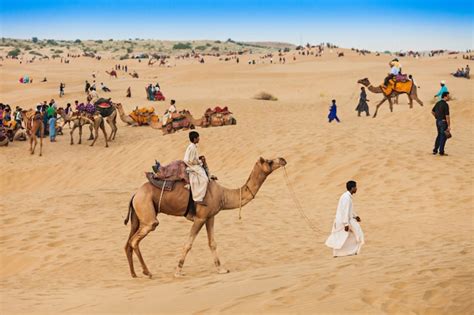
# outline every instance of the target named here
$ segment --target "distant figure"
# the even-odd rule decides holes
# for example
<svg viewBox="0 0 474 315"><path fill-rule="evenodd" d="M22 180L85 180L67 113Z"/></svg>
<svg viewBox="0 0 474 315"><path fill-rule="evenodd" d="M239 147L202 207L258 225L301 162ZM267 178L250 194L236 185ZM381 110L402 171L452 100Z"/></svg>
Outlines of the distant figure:
<svg viewBox="0 0 474 315"><path fill-rule="evenodd" d="M61 82L59 88L59 97L60 97L64 96L64 92L65 84Z"/></svg>
<svg viewBox="0 0 474 315"><path fill-rule="evenodd" d="M103 82L101 82L101 90L105 92L111 92L111 90L106 86L105 86Z"/></svg>
<svg viewBox="0 0 474 315"><path fill-rule="evenodd" d="M347 191L340 196L335 219L333 224L332 231L325 243L327 246L333 249L333 256L335 257L356 255L360 253L361 248L365 242L363 232L359 223L361 219L356 213L353 208L353 196L357 191L356 181L348 181L346 184Z"/></svg>
<svg viewBox="0 0 474 315"><path fill-rule="evenodd" d="M449 94L449 93L448 89L446 85L446 83L443 79L441 82L440 80L440 85L441 87L439 91L434 97L437 97L439 101L440 99L441 101L443 93L448 92L448 96Z"/></svg>
<svg viewBox="0 0 474 315"><path fill-rule="evenodd" d="M85 92L88 93L91 86L91 85L86 79L85 84Z"/></svg>
<svg viewBox="0 0 474 315"><path fill-rule="evenodd" d="M47 78L45 76L41 82L47 82Z"/></svg>
<svg viewBox="0 0 474 315"><path fill-rule="evenodd" d="M126 97L129 98L131 97L131 87L128 87L126 93Z"/></svg>
<svg viewBox="0 0 474 315"><path fill-rule="evenodd" d="M337 116L337 109L336 100L332 100L332 105L330 107L328 118L330 124L334 119L339 123L340 122L339 118Z"/></svg>
<svg viewBox="0 0 474 315"><path fill-rule="evenodd" d="M369 112L369 108L367 103L369 100L367 99L367 95L364 87L361 87L361 90L359 103L357 107L356 106L356 111L358 111L358 115L359 117L361 116L361 112L365 112L366 114L366 116L370 116Z"/></svg>
<svg viewBox="0 0 474 315"><path fill-rule="evenodd" d="M432 110L432 115L435 117L436 121L437 135L433 151L433 155L435 155L439 152L441 156L447 155L445 152L445 144L448 138L446 133L450 134L450 125L451 127L449 107L447 101L449 98L449 92L443 92L441 100L436 103Z"/></svg>

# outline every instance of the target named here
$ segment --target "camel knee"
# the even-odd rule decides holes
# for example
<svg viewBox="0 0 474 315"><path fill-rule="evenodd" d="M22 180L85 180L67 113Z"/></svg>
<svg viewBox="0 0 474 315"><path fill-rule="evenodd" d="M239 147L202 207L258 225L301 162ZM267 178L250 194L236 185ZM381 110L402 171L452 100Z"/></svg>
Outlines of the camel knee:
<svg viewBox="0 0 474 315"><path fill-rule="evenodd" d="M159 225L159 221L156 220L153 224L152 222L151 229L150 231L154 231L158 226Z"/></svg>

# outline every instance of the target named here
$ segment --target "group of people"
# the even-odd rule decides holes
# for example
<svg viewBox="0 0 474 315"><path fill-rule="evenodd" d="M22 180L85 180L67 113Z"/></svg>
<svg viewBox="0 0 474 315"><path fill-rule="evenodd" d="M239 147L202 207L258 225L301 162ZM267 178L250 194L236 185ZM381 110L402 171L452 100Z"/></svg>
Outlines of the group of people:
<svg viewBox="0 0 474 315"><path fill-rule="evenodd" d="M162 96L161 89L159 84L158 81L155 85L151 84L150 84L146 87L147 99L151 101L160 100L162 99L160 99Z"/></svg>
<svg viewBox="0 0 474 315"><path fill-rule="evenodd" d="M451 74L455 77L461 77L465 78L470 79L470 69L469 65L465 65L467 66L464 68L459 69L459 67L455 73L453 73Z"/></svg>

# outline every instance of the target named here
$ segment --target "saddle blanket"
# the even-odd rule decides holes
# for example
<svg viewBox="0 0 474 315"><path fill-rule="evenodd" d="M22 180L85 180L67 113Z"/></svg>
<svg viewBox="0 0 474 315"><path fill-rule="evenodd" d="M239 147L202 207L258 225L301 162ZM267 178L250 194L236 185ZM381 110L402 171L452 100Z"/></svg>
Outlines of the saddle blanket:
<svg viewBox="0 0 474 315"><path fill-rule="evenodd" d="M176 182L174 181L160 180L162 179L155 178L154 174L151 172L146 172L145 174L148 181L154 186L160 189L160 190L171 191L173 190Z"/></svg>

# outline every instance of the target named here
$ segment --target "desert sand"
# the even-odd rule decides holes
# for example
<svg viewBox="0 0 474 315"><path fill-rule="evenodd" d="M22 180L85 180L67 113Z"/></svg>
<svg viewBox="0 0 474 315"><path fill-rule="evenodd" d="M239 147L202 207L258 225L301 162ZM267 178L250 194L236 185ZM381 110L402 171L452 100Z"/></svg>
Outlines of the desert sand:
<svg viewBox="0 0 474 315"><path fill-rule="evenodd" d="M251 313L334 314L341 313L468 314L473 312L473 229L474 109L473 80L451 78L448 74L467 63L459 57L402 58L404 72L413 74L420 88L418 93L426 106L409 108L405 95L392 114L384 103L376 118L357 116L356 110L360 88L355 81L367 76L373 83L382 83L390 56L359 56L346 50L344 59L328 52L321 58L297 56L296 62L287 56L287 65L269 64L248 65L245 55L238 64L207 57L205 64L185 60L170 68L147 67L146 62L80 58L63 65L58 59L19 65L18 61L4 60L0 69L0 101L28 109L41 101L55 98L61 106L85 97L82 86L95 70L98 74L97 83L104 82L113 91L107 95L124 104L127 113L137 106L153 106L162 115L170 98L176 99L178 109L188 108L196 117L214 105L229 106L237 119L237 126L201 129L200 149L221 185L232 188L243 185L258 157L272 158L283 157L289 162L286 169L297 196L316 230L311 230L297 211L285 182L283 169L278 170L267 179L254 201L242 209L243 220L238 220L238 210L221 212L216 218L215 228L219 255L229 274L216 274L204 229L198 236L184 266L185 278L174 278L174 270L191 225L185 218L159 215L160 226L141 243L142 253L154 277L149 279L143 275L135 256L138 279L131 278L123 248L130 229L122 224L131 196L145 180L144 174L158 158L163 164L182 157L188 142L186 132L163 136L160 131L145 127L127 127L120 120L117 138L105 149L102 134L95 146L69 144L68 127L55 143L44 142L43 157L30 156L26 142L15 142L0 150L1 177L0 220L0 314L166 314ZM350 179L357 180L359 188L354 201L367 240L360 256L334 258L324 242L330 231L339 197ZM444 78L454 99L450 101L453 137L446 145L447 157L433 156L431 152L436 132L431 110L434 96ZM144 86L159 81L167 102L146 102ZM106 73L116 62L140 73L140 79L133 79L120 70L118 79L110 79ZM327 122L328 107L332 98L337 100L340 124ZM270 92L278 98L276 102L256 100L252 96L261 91ZM19 84L18 79L23 73L34 77L34 84ZM59 81L66 82L66 96L58 99ZM370 111L381 97L368 92ZM132 86L132 99L124 98L127 86ZM38 82L45 76L49 79L47 83Z"/></svg>

